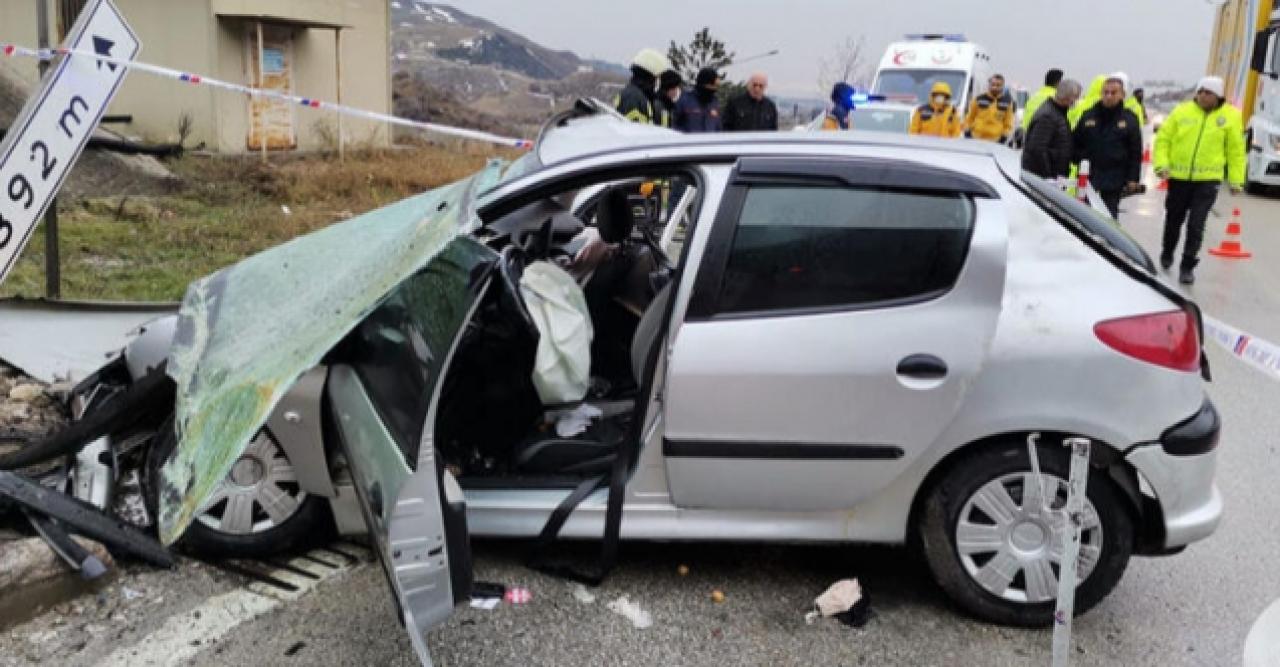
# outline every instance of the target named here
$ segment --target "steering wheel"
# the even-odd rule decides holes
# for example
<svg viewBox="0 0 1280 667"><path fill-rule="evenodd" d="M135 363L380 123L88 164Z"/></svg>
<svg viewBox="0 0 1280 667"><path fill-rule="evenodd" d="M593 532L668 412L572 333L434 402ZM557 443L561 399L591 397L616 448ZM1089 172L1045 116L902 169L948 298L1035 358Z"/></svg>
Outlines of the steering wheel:
<svg viewBox="0 0 1280 667"><path fill-rule="evenodd" d="M512 243L502 250L497 263L497 272L504 292L499 300L500 307L508 317L516 321L537 341L539 332L529 311L520 287L520 281L526 262L525 251Z"/></svg>

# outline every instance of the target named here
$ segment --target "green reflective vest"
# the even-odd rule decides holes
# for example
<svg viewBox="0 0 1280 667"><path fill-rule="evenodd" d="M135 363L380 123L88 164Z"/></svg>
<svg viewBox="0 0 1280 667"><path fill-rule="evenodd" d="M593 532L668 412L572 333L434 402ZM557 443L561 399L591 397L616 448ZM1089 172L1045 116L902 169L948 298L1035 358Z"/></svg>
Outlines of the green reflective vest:
<svg viewBox="0 0 1280 667"><path fill-rule="evenodd" d="M1167 169L1170 179L1192 181L1221 181L1225 179L1235 186L1242 186L1245 180L1246 152L1242 115L1239 109L1225 102L1214 110L1206 112L1194 101L1187 101L1176 107L1165 120L1156 136L1153 166L1157 171Z"/></svg>

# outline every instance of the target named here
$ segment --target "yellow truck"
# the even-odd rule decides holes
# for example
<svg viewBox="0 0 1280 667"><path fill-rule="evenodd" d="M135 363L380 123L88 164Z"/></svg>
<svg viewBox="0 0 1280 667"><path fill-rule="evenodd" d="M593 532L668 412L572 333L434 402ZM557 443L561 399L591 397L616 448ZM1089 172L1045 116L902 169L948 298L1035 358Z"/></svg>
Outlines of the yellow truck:
<svg viewBox="0 0 1280 667"><path fill-rule="evenodd" d="M1207 71L1225 79L1227 99L1243 111L1249 146L1246 184L1249 190L1256 191L1271 186L1280 186L1280 44L1276 38L1280 28L1280 0L1217 0L1218 7Z"/></svg>

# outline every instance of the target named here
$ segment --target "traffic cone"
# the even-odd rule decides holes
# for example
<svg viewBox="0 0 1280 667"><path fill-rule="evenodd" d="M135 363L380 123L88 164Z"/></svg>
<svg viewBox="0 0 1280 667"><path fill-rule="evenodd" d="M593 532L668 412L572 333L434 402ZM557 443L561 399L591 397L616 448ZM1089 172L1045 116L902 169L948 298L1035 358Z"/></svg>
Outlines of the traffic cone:
<svg viewBox="0 0 1280 667"><path fill-rule="evenodd" d="M1159 191L1168 191L1168 179L1161 179L1158 184L1156 189Z"/></svg>
<svg viewBox="0 0 1280 667"><path fill-rule="evenodd" d="M1151 149L1148 147L1144 148L1142 162L1145 164L1149 164L1151 161Z"/></svg>
<svg viewBox="0 0 1280 667"><path fill-rule="evenodd" d="M1240 213L1239 208L1235 208L1232 213L1232 217L1226 228L1226 236L1217 248L1212 248L1208 252L1215 256L1236 259L1250 258L1252 253L1244 250L1240 241L1241 230Z"/></svg>

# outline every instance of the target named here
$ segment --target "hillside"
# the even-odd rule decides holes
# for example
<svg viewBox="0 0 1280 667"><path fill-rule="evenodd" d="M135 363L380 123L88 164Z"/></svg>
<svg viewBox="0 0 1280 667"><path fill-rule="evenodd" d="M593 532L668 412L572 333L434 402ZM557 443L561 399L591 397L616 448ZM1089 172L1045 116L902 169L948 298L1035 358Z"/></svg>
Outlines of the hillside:
<svg viewBox="0 0 1280 667"><path fill-rule="evenodd" d="M396 114L420 120L466 126L510 135L531 136L551 113L567 107L578 97L612 98L629 74L623 66L596 60L584 60L572 52L547 48L517 33L448 5L412 0L392 0L393 89Z"/></svg>

